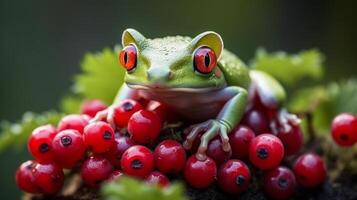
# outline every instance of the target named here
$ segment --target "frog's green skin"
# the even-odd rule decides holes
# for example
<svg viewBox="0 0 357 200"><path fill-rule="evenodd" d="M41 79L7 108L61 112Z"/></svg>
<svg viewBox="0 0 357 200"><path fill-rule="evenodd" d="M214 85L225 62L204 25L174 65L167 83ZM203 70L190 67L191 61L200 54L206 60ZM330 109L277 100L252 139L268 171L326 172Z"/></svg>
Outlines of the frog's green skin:
<svg viewBox="0 0 357 200"><path fill-rule="evenodd" d="M200 122L188 128L189 134L184 144L185 148L190 148L193 141L199 132L204 131L196 158L204 159L208 143L215 135L220 134L224 150L229 152L230 148L228 134L241 120L249 100L248 90L259 95L264 105L270 108L280 108L285 98L285 92L279 83L264 72L248 70L243 62L233 54L223 48L223 42L219 34L210 31L202 33L192 39L188 37L177 36L152 39L148 39L134 29L128 29L123 32L122 41L122 46L135 45L137 52L137 61L135 69L127 72L125 78L125 83L120 90L114 103L126 98L143 98L162 102L183 116L193 121ZM215 53L218 59L217 66L210 75L204 75L195 71L193 65L193 55L196 49L203 46L211 48ZM97 118L107 115L109 122L114 126L112 113L109 108L109 113L103 112L99 114ZM282 116L282 120L287 119Z"/></svg>

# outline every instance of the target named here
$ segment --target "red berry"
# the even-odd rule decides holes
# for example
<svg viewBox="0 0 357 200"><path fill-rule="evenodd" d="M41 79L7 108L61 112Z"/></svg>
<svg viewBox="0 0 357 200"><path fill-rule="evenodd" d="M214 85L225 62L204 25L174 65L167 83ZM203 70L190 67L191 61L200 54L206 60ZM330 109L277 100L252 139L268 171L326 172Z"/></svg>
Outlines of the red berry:
<svg viewBox="0 0 357 200"><path fill-rule="evenodd" d="M303 135L300 126L292 125L291 126L292 128L290 132L286 133L279 132L277 136L282 142L284 146L284 148L285 156L289 156L298 153L301 148L303 144Z"/></svg>
<svg viewBox="0 0 357 200"><path fill-rule="evenodd" d="M19 168L17 169L15 178L18 187L25 192L30 193L40 193L40 189L36 186L35 181L35 180L32 170L33 172L33 170L37 164L37 162L35 161L30 160L21 164Z"/></svg>
<svg viewBox="0 0 357 200"><path fill-rule="evenodd" d="M217 168L215 163L212 158L207 157L207 159L203 161L198 160L194 154L193 156L189 157L186 163L186 165L184 171L184 177L188 184L195 188L199 189L203 189L208 187L213 183L216 178L217 172Z"/></svg>
<svg viewBox="0 0 357 200"><path fill-rule="evenodd" d="M95 117L95 116L98 112L106 109L107 107L107 105L102 102L103 101L96 99L92 99L94 100L87 100L82 103L81 108L81 114L85 114L91 117Z"/></svg>
<svg viewBox="0 0 357 200"><path fill-rule="evenodd" d="M113 171L110 175L108 179L110 181L115 181L120 179L120 176L121 178L124 174L123 175L122 171L118 170L114 170L116 171Z"/></svg>
<svg viewBox="0 0 357 200"><path fill-rule="evenodd" d="M162 123L163 122L167 120L168 112L166 111L168 111L167 107L163 104L157 101L150 101L146 107L146 110L154 112L160 119Z"/></svg>
<svg viewBox="0 0 357 200"><path fill-rule="evenodd" d="M319 185L325 180L326 174L326 167L325 162L317 155L312 153L308 153L300 156L295 162L293 168L293 170L296 176L298 183L304 187L315 187Z"/></svg>
<svg viewBox="0 0 357 200"><path fill-rule="evenodd" d="M241 125L234 129L232 133L230 133L229 138L230 145L232 149L232 158L242 159L248 157L249 153L249 148L251 141L255 136L254 132L249 128Z"/></svg>
<svg viewBox="0 0 357 200"><path fill-rule="evenodd" d="M153 171L154 167L154 158L153 154L150 149L144 146L139 145L135 145L127 149L122 156L121 161L121 166L124 173L131 176L142 178L146 177L149 173Z"/></svg>
<svg viewBox="0 0 357 200"><path fill-rule="evenodd" d="M130 147L135 145L135 144L129 137L123 136L119 136L121 137L115 138L115 144L111 147L106 156L106 157L112 164L114 166L117 168L120 168L120 164L121 158L124 152Z"/></svg>
<svg viewBox="0 0 357 200"><path fill-rule="evenodd" d="M115 142L114 132L111 126L104 122L100 121L87 125L84 130L83 139L86 146L93 152L98 154L107 152L114 144Z"/></svg>
<svg viewBox="0 0 357 200"><path fill-rule="evenodd" d="M266 115L260 110L250 110L252 111L248 111L244 116L242 120L242 124L247 126L253 130L256 135L262 134L265 133L269 133L270 131L269 125L269 121Z"/></svg>
<svg viewBox="0 0 357 200"><path fill-rule="evenodd" d="M335 117L332 123L331 131L333 139L334 139L335 143L336 143L341 146L351 146L357 142L357 117L351 114L347 113L342 113Z"/></svg>
<svg viewBox="0 0 357 200"><path fill-rule="evenodd" d="M187 150L188 149L186 149L189 154L195 154L197 151L201 142L201 136L206 132L202 131L201 132L200 131L194 139L192 143L191 148ZM189 132L184 132L184 137L185 141L186 139L189 134Z"/></svg>
<svg viewBox="0 0 357 200"><path fill-rule="evenodd" d="M58 193L61 189L64 183L64 174L62 168L61 168L57 165L53 163L43 164L38 163L33 170L33 174L35 179L35 183L39 189L40 189L41 193L50 195Z"/></svg>
<svg viewBox="0 0 357 200"><path fill-rule="evenodd" d="M36 160L42 163L49 162L53 162L54 160L54 155L52 147L52 141L55 136L57 133L56 128L51 125L44 125L34 129L28 140L28 148L29 152L33 155Z"/></svg>
<svg viewBox="0 0 357 200"><path fill-rule="evenodd" d="M165 175L160 172L156 171L151 172L146 178L145 181L146 183L156 185L160 187L165 187L169 185L170 184L169 180Z"/></svg>
<svg viewBox="0 0 357 200"><path fill-rule="evenodd" d="M264 176L263 181L264 190L267 195L271 198L276 199L286 199L290 198L293 194L295 190L296 184L296 180L293 172L289 169L281 166L267 172Z"/></svg>
<svg viewBox="0 0 357 200"><path fill-rule="evenodd" d="M182 171L185 166L186 160L186 154L184 149L182 145L174 140L165 140L158 144L157 146L154 153L155 164L159 171L160 171L166 174L176 174Z"/></svg>
<svg viewBox="0 0 357 200"><path fill-rule="evenodd" d="M263 170L272 169L278 166L282 160L284 155L284 147L280 139L273 135L269 134L262 134L253 139L250 145L249 154L250 161L258 168Z"/></svg>
<svg viewBox="0 0 357 200"><path fill-rule="evenodd" d="M61 167L66 168L71 168L73 167L84 157L86 150L82 137L82 136L78 131L73 129L68 129L70 130L64 130L58 133L53 140L52 145L55 157L56 163L60 165Z"/></svg>
<svg viewBox="0 0 357 200"><path fill-rule="evenodd" d="M234 160L229 160L222 165L218 172L218 182L220 187L224 192L231 193L236 193L234 194L240 193L244 191L248 188L251 178L250 171L247 165L243 162L242 161L233 159Z"/></svg>
<svg viewBox="0 0 357 200"><path fill-rule="evenodd" d="M161 122L159 117L154 113L152 111L140 110L133 114L129 120L128 125L128 131L134 141L139 144L148 144L154 141L159 135L161 128Z"/></svg>
<svg viewBox="0 0 357 200"><path fill-rule="evenodd" d="M232 151L227 152L222 149L222 142L220 137L216 137L210 141L207 148L207 155L215 161L217 166L219 166L230 158L232 154Z"/></svg>
<svg viewBox="0 0 357 200"><path fill-rule="evenodd" d="M114 119L116 126L120 127L121 128L127 127L130 117L136 112L142 109L143 109L142 105L137 102L137 101L130 99L126 99L121 101L118 103L119 104L114 106Z"/></svg>
<svg viewBox="0 0 357 200"><path fill-rule="evenodd" d="M84 115L70 114L72 115L68 115L62 118L58 125L58 131L60 131L68 129L74 129L78 131L82 134L83 134L84 127L88 124L88 118Z"/></svg>
<svg viewBox="0 0 357 200"><path fill-rule="evenodd" d="M107 179L111 174L113 171L113 167L110 162L106 159L101 157L95 157L93 156L91 157L85 161L81 167L81 176L84 183L88 186L92 188L95 188L99 186L98 184L103 181Z"/></svg>

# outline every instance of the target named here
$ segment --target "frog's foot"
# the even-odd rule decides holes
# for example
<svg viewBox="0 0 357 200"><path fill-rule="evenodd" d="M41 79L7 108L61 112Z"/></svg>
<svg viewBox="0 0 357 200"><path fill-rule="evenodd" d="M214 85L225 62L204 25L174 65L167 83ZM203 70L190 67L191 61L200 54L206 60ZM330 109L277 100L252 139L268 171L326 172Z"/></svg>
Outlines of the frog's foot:
<svg viewBox="0 0 357 200"><path fill-rule="evenodd" d="M116 126L114 122L114 110L112 106L111 106L106 109L98 112L95 117L90 120L89 123L93 123L104 120L105 119L113 129L114 130L116 130Z"/></svg>
<svg viewBox="0 0 357 200"><path fill-rule="evenodd" d="M299 125L301 121L295 114L288 113L285 109L281 109L278 113L276 117L276 118L271 121L270 126L271 129L273 134L276 135L280 132L285 133L287 133L291 131L292 129L292 125Z"/></svg>
<svg viewBox="0 0 357 200"><path fill-rule="evenodd" d="M206 153L207 147L210 140L214 137L219 134L221 136L222 144L222 149L228 153L231 149L229 142L228 134L227 134L229 129L225 123L221 121L217 120L208 120L208 121L198 124L193 125L186 129L185 131L189 132L189 133L184 144L183 144L186 149L190 149L192 146L192 144L195 139L198 135L199 133L204 131L204 133L201 137L201 141L200 145L196 154L197 159L200 160L204 160L207 158Z"/></svg>

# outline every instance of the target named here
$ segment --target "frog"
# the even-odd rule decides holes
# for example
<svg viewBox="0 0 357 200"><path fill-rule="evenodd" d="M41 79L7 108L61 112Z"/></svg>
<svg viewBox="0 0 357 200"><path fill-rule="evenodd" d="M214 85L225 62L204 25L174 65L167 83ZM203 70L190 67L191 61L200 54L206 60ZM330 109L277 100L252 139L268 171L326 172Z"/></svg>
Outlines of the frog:
<svg viewBox="0 0 357 200"><path fill-rule="evenodd" d="M215 137L220 137L223 151L228 152L232 150L229 141L229 134L240 122L249 105L258 97L262 105L271 110L277 111L270 123L270 128L274 134L281 132L288 133L294 125L299 124L300 120L296 115L287 112L283 105L286 99L286 92L280 83L270 75L262 71L249 69L240 58L225 48L222 37L214 31L205 31L192 38L185 36L170 36L159 38L149 39L135 29L129 28L123 31L121 39L122 49L119 54L120 63L126 70L123 83L112 105L100 112L94 117L93 121L98 121L105 118L110 125L115 128L113 107L125 99L141 99L152 100L161 102L171 110L188 120L195 123L184 130L187 136L183 144L184 148L190 149L194 141L201 134L199 146L195 155L200 160L205 160L207 157L206 153L209 142Z"/></svg>

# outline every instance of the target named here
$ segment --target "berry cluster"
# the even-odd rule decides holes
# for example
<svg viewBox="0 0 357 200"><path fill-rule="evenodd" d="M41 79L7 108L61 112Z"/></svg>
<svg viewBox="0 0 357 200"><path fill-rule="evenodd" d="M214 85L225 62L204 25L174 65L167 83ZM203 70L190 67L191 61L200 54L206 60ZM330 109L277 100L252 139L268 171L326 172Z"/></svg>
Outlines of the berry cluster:
<svg viewBox="0 0 357 200"><path fill-rule="evenodd" d="M303 144L302 130L297 126L291 124L291 130L287 133L271 134L269 123L271 113L258 109L247 111L241 123L229 134L231 152L225 152L222 148L222 143L220 137L213 138L208 144L206 160L198 160L195 154L200 143L200 134L193 143L191 149L184 149L181 139L161 139L160 134L168 121L174 120L166 106L158 102L153 101L144 103L130 99L126 99L113 106L113 121L118 129L114 130L106 120L99 121L90 123L90 119L98 112L108 107L98 100L87 101L82 105L82 114L74 114L63 117L57 127L46 125L36 128L28 139L28 148L35 160L24 162L18 169L16 173L16 182L23 191L30 193L39 193L50 195L58 193L62 188L64 181L63 169L79 169L82 179L86 186L93 188L98 187L101 182L116 180L124 175L142 179L148 183L163 187L169 185L172 180L183 176L188 185L198 189L207 188L216 182L222 191L233 194L237 194L247 190L255 174L261 182L265 193L273 199L285 199L291 197L297 185L309 188L319 186L325 179L327 173L324 161L317 155L313 153L306 153L298 156L290 169L280 164L287 157L298 154ZM336 117L333 126L333 137L343 145L350 145L350 139L356 142L355 130L350 130L352 126L356 127L356 117L352 119L348 116ZM343 123L351 119L351 123Z"/></svg>

